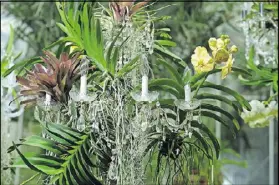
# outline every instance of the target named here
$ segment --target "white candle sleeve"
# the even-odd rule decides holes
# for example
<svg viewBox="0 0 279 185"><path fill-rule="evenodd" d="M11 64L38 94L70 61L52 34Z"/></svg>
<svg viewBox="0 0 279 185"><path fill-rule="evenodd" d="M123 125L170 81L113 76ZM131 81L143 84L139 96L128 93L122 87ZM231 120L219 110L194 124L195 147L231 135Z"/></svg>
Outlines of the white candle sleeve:
<svg viewBox="0 0 279 185"><path fill-rule="evenodd" d="M185 100L186 102L190 102L191 100L191 89L189 85L188 84L184 86L185 96Z"/></svg>
<svg viewBox="0 0 279 185"><path fill-rule="evenodd" d="M51 95L50 95L46 93L45 102L46 105L50 105L51 99Z"/></svg>
<svg viewBox="0 0 279 185"><path fill-rule="evenodd" d="M87 75L85 74L81 76L80 87L80 96L86 96L87 86Z"/></svg>
<svg viewBox="0 0 279 185"><path fill-rule="evenodd" d="M144 96L148 95L148 78L145 74L142 78L142 96Z"/></svg>

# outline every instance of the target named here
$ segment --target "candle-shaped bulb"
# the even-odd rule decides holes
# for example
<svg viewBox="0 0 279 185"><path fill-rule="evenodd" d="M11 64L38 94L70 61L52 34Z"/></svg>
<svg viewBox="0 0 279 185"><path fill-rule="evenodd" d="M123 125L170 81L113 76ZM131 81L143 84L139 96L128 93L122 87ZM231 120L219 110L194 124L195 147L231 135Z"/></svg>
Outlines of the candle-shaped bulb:
<svg viewBox="0 0 279 185"><path fill-rule="evenodd" d="M191 89L189 84L187 84L184 86L185 96L185 100L186 102L190 102L191 100Z"/></svg>
<svg viewBox="0 0 279 185"><path fill-rule="evenodd" d="M50 95L46 93L45 101L45 105L50 105L51 99L51 95Z"/></svg>
<svg viewBox="0 0 279 185"><path fill-rule="evenodd" d="M80 87L80 96L82 97L86 96L87 86L87 77L88 65L88 61L85 56L83 59L82 57L81 64L80 71L81 69Z"/></svg>
<svg viewBox="0 0 279 185"><path fill-rule="evenodd" d="M145 74L142 78L142 96L144 96L148 95L148 76L146 75Z"/></svg>

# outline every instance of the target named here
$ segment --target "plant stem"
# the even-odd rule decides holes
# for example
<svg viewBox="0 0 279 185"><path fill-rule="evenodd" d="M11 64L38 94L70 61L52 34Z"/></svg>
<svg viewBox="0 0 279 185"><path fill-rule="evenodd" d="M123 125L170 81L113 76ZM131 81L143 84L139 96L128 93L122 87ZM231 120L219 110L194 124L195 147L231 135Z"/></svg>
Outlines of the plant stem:
<svg viewBox="0 0 279 185"><path fill-rule="evenodd" d="M268 105L273 98L273 97L278 95L278 92L276 92L276 93L269 97L270 98L266 101L263 102L265 103L263 104Z"/></svg>
<svg viewBox="0 0 279 185"><path fill-rule="evenodd" d="M209 74L209 73L208 71L202 81L197 88L193 97L194 98L197 94L200 88L200 87L205 81Z"/></svg>

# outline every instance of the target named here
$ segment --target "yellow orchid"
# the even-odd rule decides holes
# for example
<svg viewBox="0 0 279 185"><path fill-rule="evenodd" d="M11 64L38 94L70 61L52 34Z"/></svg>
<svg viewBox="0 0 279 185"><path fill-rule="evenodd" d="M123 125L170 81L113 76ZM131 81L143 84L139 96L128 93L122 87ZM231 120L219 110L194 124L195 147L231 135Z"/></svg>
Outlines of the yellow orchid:
<svg viewBox="0 0 279 185"><path fill-rule="evenodd" d="M234 60L232 57L232 54L230 54L225 66L222 67L221 69L222 69L221 73L221 77L222 79L226 78L226 77L231 71L231 70Z"/></svg>
<svg viewBox="0 0 279 185"><path fill-rule="evenodd" d="M230 43L230 39L228 35L221 35L221 37L219 38L210 38L208 41L209 47L212 51L212 56L210 56L210 55L205 47L198 46L195 50L193 55L191 57L191 61L193 65L195 70L197 73L206 72L213 70L216 64L219 64L224 63L223 65L218 68L222 70L221 73L221 78L224 79L231 72L234 59L232 55L232 54L237 52L238 48L234 45L229 48L231 49L228 49L228 44Z"/></svg>
<svg viewBox="0 0 279 185"><path fill-rule="evenodd" d="M210 38L208 42L209 44L210 49L212 50L212 54L214 58L216 63L220 63L225 62L228 60L230 54L227 48L227 46L230 42L230 39L228 35L221 35L221 38L215 39L217 38Z"/></svg>
<svg viewBox="0 0 279 185"><path fill-rule="evenodd" d="M212 57L210 56L205 47L198 46L195 50L194 53L191 57L191 62L193 65L196 72L198 73L211 71L214 67L214 61Z"/></svg>

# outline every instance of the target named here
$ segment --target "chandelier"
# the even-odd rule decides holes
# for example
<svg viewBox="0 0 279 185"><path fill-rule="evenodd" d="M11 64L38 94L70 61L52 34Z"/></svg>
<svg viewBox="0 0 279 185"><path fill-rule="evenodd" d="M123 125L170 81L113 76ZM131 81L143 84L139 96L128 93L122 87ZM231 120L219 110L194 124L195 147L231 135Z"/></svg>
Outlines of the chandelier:
<svg viewBox="0 0 279 185"><path fill-rule="evenodd" d="M255 46L255 56L254 61L257 66L259 64L271 67L277 66L277 60L276 62L277 54L277 47L276 43L278 39L278 26L273 18L273 12L266 9L265 6L268 6L268 4L260 1L257 5L255 2L248 12L249 4L251 7L252 3L245 2L244 7L242 11L242 21L241 26L243 30L245 37L245 56L248 61L250 48L251 46Z"/></svg>

